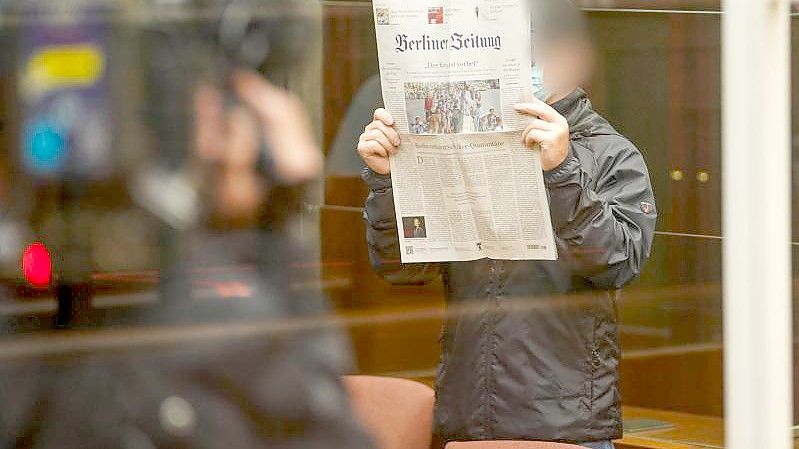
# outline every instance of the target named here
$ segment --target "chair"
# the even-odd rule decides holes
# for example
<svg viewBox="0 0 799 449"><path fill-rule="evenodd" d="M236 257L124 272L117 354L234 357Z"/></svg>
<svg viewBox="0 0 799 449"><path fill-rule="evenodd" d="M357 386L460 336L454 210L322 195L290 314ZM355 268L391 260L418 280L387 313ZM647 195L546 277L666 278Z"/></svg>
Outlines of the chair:
<svg viewBox="0 0 799 449"><path fill-rule="evenodd" d="M446 444L445 449L586 449L582 446L562 443L531 441L522 441L508 440L506 441L479 441L457 442L451 442Z"/></svg>
<svg viewBox="0 0 799 449"><path fill-rule="evenodd" d="M429 449L431 444L434 400L434 391L426 385L414 381L396 378L358 375L359 376L345 376L343 380L356 415L375 439L380 449Z"/></svg>

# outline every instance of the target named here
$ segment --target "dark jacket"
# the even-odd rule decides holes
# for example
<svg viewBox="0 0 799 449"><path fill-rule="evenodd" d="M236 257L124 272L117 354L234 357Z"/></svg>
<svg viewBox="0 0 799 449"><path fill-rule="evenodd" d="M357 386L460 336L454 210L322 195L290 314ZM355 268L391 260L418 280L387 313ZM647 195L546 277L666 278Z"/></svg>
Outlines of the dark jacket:
<svg viewBox="0 0 799 449"><path fill-rule="evenodd" d="M316 283L313 270L289 268L296 265L307 266L311 257L283 233L262 235L228 232L222 235L202 234L193 247L197 253L190 263L201 284L237 282L247 286L252 294L239 298L194 298L184 301L168 298L150 310L127 310L137 328L127 322L107 319L104 326L125 329L132 337L132 344L101 350L14 359L0 357L0 449L205 449L218 448L323 449L328 448L371 449L375 447L352 413L340 375L350 369L349 347L340 332L314 320L329 313L325 298L314 288L296 288ZM194 339L176 340L168 336L169 332L195 330ZM17 336L6 334L0 319L0 344L12 346ZM244 326L245 332L224 332L225 326ZM70 335L51 335L54 345ZM265 332L272 323L275 331ZM166 333L163 341L155 338ZM235 269L243 266L257 269Z"/></svg>
<svg viewBox="0 0 799 449"><path fill-rule="evenodd" d="M620 353L615 298L617 290L637 277L650 253L656 219L653 194L645 162L638 150L593 110L584 92L580 89L554 105L570 124L570 154L560 166L544 174L559 255L558 261L519 261L481 260L468 262L401 264L390 177L365 171L363 177L370 189L365 212L370 257L376 271L389 282L400 284L426 283L443 274L450 314L442 333L442 354L437 377L436 434L444 440L516 439L578 442L614 439L622 436L618 373Z"/></svg>

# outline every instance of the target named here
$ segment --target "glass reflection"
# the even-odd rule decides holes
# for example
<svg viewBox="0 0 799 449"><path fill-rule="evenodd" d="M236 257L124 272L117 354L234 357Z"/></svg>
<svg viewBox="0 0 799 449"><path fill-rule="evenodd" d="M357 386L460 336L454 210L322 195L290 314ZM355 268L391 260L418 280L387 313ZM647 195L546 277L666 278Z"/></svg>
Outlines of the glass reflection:
<svg viewBox="0 0 799 449"><path fill-rule="evenodd" d="M0 446L22 448L286 447L371 447L375 445L353 414L341 375L349 369L350 355L320 291L314 254L295 223L308 189L321 170L322 158L303 98L286 83L313 79L317 42L308 31L319 28L318 6L315 2L198 0L183 2L1 2L3 49L4 118L2 223L6 239L26 239L2 261L7 267L3 281L0 364ZM24 260L22 268L4 262Z"/></svg>

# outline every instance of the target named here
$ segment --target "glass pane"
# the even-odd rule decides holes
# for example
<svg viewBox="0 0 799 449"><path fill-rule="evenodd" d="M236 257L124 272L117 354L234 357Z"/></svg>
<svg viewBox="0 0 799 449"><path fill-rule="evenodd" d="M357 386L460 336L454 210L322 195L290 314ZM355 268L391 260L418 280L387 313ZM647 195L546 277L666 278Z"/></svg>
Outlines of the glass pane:
<svg viewBox="0 0 799 449"><path fill-rule="evenodd" d="M619 370L620 395L626 421L625 438L616 441L616 447L655 447L666 442L718 448L723 442L722 407L721 198L720 2L684 1L582 1L581 5L590 27L596 59L593 77L584 87L596 110L640 150L646 161L658 208L658 223L651 256L639 279L624 288L616 303L621 355ZM435 340L445 319L449 316L449 333L459 320L452 298L452 281L436 279L425 285L394 285L379 278L369 264L362 206L369 191L359 177L363 165L354 151L360 133L380 101L371 5L330 1L326 6L326 53L349 63L330 66L325 77L334 87L326 91L326 116L336 118L326 123L327 173L325 181L325 205L322 209L322 252L327 276L341 280L330 293L343 316L371 316L375 322L350 327L360 373L410 378L436 386L436 372L443 355ZM443 356L453 358L445 365L454 369L467 349L458 346ZM479 406L479 399L462 400L461 407ZM457 386L437 385L442 388L465 395ZM531 355L531 370L535 370L536 353ZM449 276L458 276L457 270L449 269ZM531 403L549 400L532 397ZM509 433L495 438L514 438ZM522 302L538 298L521 297Z"/></svg>
<svg viewBox="0 0 799 449"><path fill-rule="evenodd" d="M363 0L28 0L0 1L0 373L0 447L259 447L438 448L454 440L546 440L620 449L723 447L721 80L721 1L713 0L536 0L543 23L533 54L554 115L529 122L563 137L562 161L544 175L559 251L558 261L510 260L401 264L399 236L424 225L397 225L390 179L370 172L356 150L363 132L383 103L372 2ZM419 86L420 129L430 129L439 110L445 127L472 117L477 129L484 115L467 117L460 105L475 106L493 83L462 79L458 96ZM502 1L463 0L478 18ZM448 21L450 12L430 5L427 21ZM580 79L579 88L558 84L564 79ZM558 125L557 116L566 117L571 135ZM799 149L792 162L799 175Z"/></svg>
<svg viewBox="0 0 799 449"><path fill-rule="evenodd" d="M0 131L0 418L0 446L20 448L290 447L373 448L373 444L353 415L341 375L350 368L351 356L320 289L317 227L312 214L323 157L316 128L321 102L321 11L318 2L293 0L121 1L80 0L58 1L0 1Z"/></svg>

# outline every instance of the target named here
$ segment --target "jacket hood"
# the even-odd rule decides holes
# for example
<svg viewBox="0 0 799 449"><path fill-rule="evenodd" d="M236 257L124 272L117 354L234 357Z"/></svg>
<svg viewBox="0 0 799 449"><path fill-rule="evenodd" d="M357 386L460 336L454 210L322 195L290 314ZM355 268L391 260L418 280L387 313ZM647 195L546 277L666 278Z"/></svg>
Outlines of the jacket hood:
<svg viewBox="0 0 799 449"><path fill-rule="evenodd" d="M583 89L579 88L562 99L552 104L553 108L566 118L570 129L570 135L575 138L603 135L621 135L606 120L594 111L591 103Z"/></svg>

